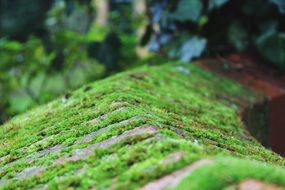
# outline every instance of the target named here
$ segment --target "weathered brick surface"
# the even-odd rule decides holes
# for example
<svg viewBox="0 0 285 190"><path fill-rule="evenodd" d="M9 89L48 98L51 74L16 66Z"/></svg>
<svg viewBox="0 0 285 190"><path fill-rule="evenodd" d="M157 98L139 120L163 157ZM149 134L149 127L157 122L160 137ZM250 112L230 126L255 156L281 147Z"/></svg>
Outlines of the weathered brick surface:
<svg viewBox="0 0 285 190"><path fill-rule="evenodd" d="M254 106L256 102L266 101L263 95L191 65L185 66L174 63L168 65L140 68L134 71L123 73L89 85L90 90L85 91L86 86L70 94L70 98L63 101L59 99L17 117L0 127L0 189L133 189L165 189L169 188L178 189L219 189L239 184L248 179L256 180L263 184L271 184L277 187L285 187L285 180L284 159L273 152L265 148L250 135L240 117L240 113L246 106ZM213 184L208 184L207 179L211 179Z"/></svg>
<svg viewBox="0 0 285 190"><path fill-rule="evenodd" d="M257 59L252 56L241 54L234 54L227 57L201 60L196 62L196 64L206 69L236 81L254 90L262 93L266 96L268 101L261 103L257 101L253 107L246 105L243 116L253 136L259 139L265 146L269 147L276 152L282 155L285 155L285 142L284 138L285 130L285 113L284 109L285 105L285 75L280 73L272 68L268 67L262 61ZM255 121L263 119L262 123Z"/></svg>

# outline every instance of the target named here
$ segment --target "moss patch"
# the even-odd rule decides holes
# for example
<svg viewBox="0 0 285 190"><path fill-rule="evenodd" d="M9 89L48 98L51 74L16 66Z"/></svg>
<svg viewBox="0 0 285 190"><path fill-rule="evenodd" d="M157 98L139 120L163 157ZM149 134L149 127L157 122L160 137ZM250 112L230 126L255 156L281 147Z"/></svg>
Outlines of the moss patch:
<svg viewBox="0 0 285 190"><path fill-rule="evenodd" d="M253 138L249 135L239 117L239 112L243 105L250 105L264 97L232 82L216 76L200 69L193 65L182 66L177 63L170 63L165 65L152 67L148 66L115 75L111 77L85 86L62 98L18 116L0 127L0 189L29 189L33 188L62 189L71 188L87 189L94 187L98 189L110 188L119 189L135 189L186 166L198 160L207 158L213 159L215 164L203 167L197 171L199 175L187 177L188 181L182 181L179 187L184 190L188 183L199 185L207 177L198 177L209 175L213 178L214 187L223 187L248 177L256 178L281 185L285 185L284 159L263 147ZM155 128L155 132L131 133L139 127L146 127ZM183 152L183 156L173 162L164 160L177 152ZM229 164L233 171L223 168L223 163ZM79 152L84 153L77 159L72 159L74 155ZM99 146L106 142L113 142L108 146ZM260 161L260 166L255 166L256 160ZM241 172L237 172L239 165L243 168ZM230 179L223 180L229 175Z"/></svg>

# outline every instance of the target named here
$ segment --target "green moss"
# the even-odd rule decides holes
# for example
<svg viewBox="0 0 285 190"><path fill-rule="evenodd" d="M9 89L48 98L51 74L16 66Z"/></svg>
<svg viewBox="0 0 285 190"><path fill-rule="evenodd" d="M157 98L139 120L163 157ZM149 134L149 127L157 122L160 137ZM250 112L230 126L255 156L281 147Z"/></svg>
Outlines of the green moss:
<svg viewBox="0 0 285 190"><path fill-rule="evenodd" d="M280 168L263 163L255 161L243 160L230 157L223 158L219 157L211 164L206 165L195 170L180 183L175 189L191 189L195 190L204 189L221 189L246 179L253 179L260 180L266 182L275 184L281 186L285 187L285 173L283 168Z"/></svg>
<svg viewBox="0 0 285 190"><path fill-rule="evenodd" d="M168 64L154 67L147 66L127 72L121 73L106 79L86 85L70 94L67 98L62 98L18 116L0 127L0 189L27 189L44 187L50 189L65 189L69 187L87 189L95 186L97 190L111 187L115 189L134 189L192 163L197 160L206 158L213 159L215 163L208 169L203 167L197 171L205 176L214 173L213 180L220 178L214 187L222 187L246 177L252 177L275 183L284 186L285 179L274 174L261 177L254 174L250 170L276 172L283 176L284 159L263 147L254 139L248 135L238 113L243 104L249 105L264 97L239 85L204 71L193 65L182 66L177 63ZM124 138L110 146L92 149L93 144L108 142L112 139L119 139L129 131L141 126L153 126L157 128L156 133L134 135ZM46 170L33 176L20 179L16 178L17 174L35 166L44 166ZM239 165L245 168L242 174L233 171L215 172L225 161L236 171ZM166 164L162 162L169 155L181 151L185 154L181 159ZM179 187L184 188L193 181L193 187L200 184L200 177L190 175L188 180L182 182ZM81 155L81 159L67 160L77 151L90 148L91 154ZM227 173L235 179L228 181L222 181ZM251 166L256 160L260 161L261 166ZM59 164L54 164L61 159L66 160ZM188 72L181 72L182 67ZM91 134L90 139L85 139Z"/></svg>

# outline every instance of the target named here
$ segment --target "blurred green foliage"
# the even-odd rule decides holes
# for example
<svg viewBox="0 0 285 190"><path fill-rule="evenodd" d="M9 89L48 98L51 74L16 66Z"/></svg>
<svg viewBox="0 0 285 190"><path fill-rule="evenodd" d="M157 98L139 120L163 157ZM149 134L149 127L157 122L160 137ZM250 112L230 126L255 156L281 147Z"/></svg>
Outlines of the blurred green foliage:
<svg viewBox="0 0 285 190"><path fill-rule="evenodd" d="M94 5L100 0L53 0L49 1L35 0L0 0L0 122L35 105L41 104L50 100L90 81L95 80L136 65L147 63L139 58L137 51L137 46L141 45L156 53L156 65L165 58L178 59L187 62L202 56L211 56L222 55L234 52L249 52L262 57L273 65L281 70L285 71L285 0L179 0L175 1L165 0L112 0L100 1L108 5L106 25L99 25L95 22L98 11ZM144 12L137 15L134 11L135 3L143 1L146 6Z"/></svg>
<svg viewBox="0 0 285 190"><path fill-rule="evenodd" d="M76 88L86 83L100 78L123 69L129 64L137 59L135 49L138 39L134 32L125 28L130 26L125 23L130 23L131 19L120 21L120 17L122 10L114 9L110 21L114 23L122 22L121 28L113 27L110 25L104 27L96 25L94 18L95 12L90 1L66 0L61 0L55 1L50 7L45 10L39 9L40 6L44 6L45 2L40 0L28 0L35 4L31 6L26 5L22 6L23 0L10 2L3 0L0 5L15 6L0 13L0 15L9 15L1 18L0 26L1 30L0 37L0 95L1 99L0 106L0 123L6 120L13 115L20 113L32 107L46 102L60 95L67 94L69 90ZM13 11L19 11L23 13L33 13L33 16L23 14L16 18L13 18ZM13 32L2 23L6 22L13 26ZM36 23L29 28L30 22ZM37 19L37 13L41 15ZM127 11L124 7L123 11Z"/></svg>
<svg viewBox="0 0 285 190"><path fill-rule="evenodd" d="M2 110L5 110L6 115L1 116L6 117L24 111L34 105L43 103L65 92L70 89L73 89L89 81L100 78L104 72L104 67L95 61L88 58L87 53L82 47L81 41L76 39L76 34L69 32L65 32L56 37L61 39L56 41L64 44L62 60L58 63L56 58L57 54L56 50L49 53L45 50L44 46L41 40L32 36L24 43L5 39L1 39L0 44L0 55L1 59L0 70L0 78L1 82L0 89L1 103L0 105ZM61 64L59 65L55 66L55 64Z"/></svg>
<svg viewBox="0 0 285 190"><path fill-rule="evenodd" d="M285 39L285 0L256 0L252 1L242 0L180 0L176 1L160 0L148 0L149 18L150 22L143 39L143 44L149 41L149 45L152 50L163 54L171 58L177 58L187 62L202 55L207 56L220 55L227 54L231 52L249 52L254 54L258 54L273 65L283 71L285 70L285 57L284 53ZM154 32L154 36L149 34Z"/></svg>

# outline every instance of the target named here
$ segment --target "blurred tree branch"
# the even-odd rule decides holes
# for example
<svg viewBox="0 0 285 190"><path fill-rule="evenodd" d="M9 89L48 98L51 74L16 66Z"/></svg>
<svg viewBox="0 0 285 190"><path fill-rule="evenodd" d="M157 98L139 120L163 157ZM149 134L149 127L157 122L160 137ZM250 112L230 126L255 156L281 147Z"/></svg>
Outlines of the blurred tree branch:
<svg viewBox="0 0 285 190"><path fill-rule="evenodd" d="M96 9L97 10L96 17L96 24L100 25L101 26L106 26L108 23L109 6L109 0L92 0L92 4Z"/></svg>

